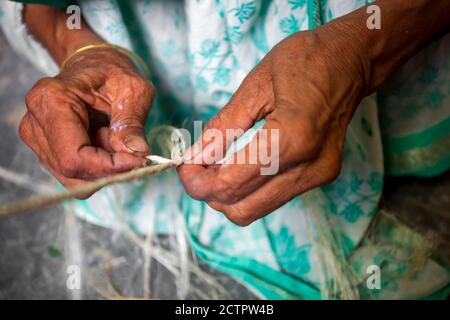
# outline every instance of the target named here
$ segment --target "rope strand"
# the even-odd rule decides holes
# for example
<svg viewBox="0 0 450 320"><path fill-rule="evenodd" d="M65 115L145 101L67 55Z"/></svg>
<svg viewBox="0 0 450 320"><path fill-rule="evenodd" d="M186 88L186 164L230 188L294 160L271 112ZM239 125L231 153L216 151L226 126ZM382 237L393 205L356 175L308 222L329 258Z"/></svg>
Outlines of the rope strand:
<svg viewBox="0 0 450 320"><path fill-rule="evenodd" d="M86 194L92 193L106 186L117 183L131 181L141 177L157 174L171 168L176 168L182 164L182 159L176 159L165 163L161 163L141 168L136 169L123 173L98 179L75 188L46 196L33 196L27 199L0 206L0 218L8 217L15 214L56 204L62 201L82 196Z"/></svg>

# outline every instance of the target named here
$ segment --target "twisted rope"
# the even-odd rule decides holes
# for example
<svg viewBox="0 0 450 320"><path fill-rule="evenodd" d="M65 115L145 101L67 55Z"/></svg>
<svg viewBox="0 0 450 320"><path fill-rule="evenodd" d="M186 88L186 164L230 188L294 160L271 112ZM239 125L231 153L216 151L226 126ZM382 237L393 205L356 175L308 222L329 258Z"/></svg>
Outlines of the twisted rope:
<svg viewBox="0 0 450 320"><path fill-rule="evenodd" d="M182 159L177 159L175 160L167 160L167 161L145 167L132 170L127 172L105 177L89 182L78 187L49 195L37 196L33 196L27 199L0 206L0 218L7 217L19 213L44 207L59 203L63 201L79 197L94 192L103 187L117 183L135 180L141 177L155 175L171 168L176 168L182 164Z"/></svg>

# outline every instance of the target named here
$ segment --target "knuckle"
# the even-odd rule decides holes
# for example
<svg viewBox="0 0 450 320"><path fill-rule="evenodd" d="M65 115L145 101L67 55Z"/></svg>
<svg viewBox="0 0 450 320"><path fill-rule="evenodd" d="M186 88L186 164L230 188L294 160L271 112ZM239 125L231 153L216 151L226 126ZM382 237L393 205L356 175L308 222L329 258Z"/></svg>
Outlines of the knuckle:
<svg viewBox="0 0 450 320"><path fill-rule="evenodd" d="M18 132L20 137L24 142L28 140L29 134L29 125L30 127L29 119L26 114L26 116L23 117L19 126Z"/></svg>
<svg viewBox="0 0 450 320"><path fill-rule="evenodd" d="M25 97L25 101L27 108L29 111L33 111L35 110L37 106L37 102L39 101L42 96L42 89L40 88L33 88L27 93Z"/></svg>
<svg viewBox="0 0 450 320"><path fill-rule="evenodd" d="M84 194L83 194L75 196L76 199L81 200L85 200L89 198L94 194L92 193L86 193ZM77 184L79 185L75 185L74 187L78 187L81 185ZM67 185L65 186L71 188L71 186L67 186Z"/></svg>
<svg viewBox="0 0 450 320"><path fill-rule="evenodd" d="M223 203L235 203L240 200L239 191L239 190L234 183L231 183L222 177L219 177L216 182L215 184L215 188L214 192L216 200Z"/></svg>
<svg viewBox="0 0 450 320"><path fill-rule="evenodd" d="M144 78L140 77L139 76L138 81L139 85L144 89L142 90L150 94L154 92L154 88L151 82Z"/></svg>
<svg viewBox="0 0 450 320"><path fill-rule="evenodd" d="M75 157L67 156L61 156L59 160L59 165L61 174L70 179L77 178L79 174L80 169Z"/></svg>
<svg viewBox="0 0 450 320"><path fill-rule="evenodd" d="M121 74L114 79L121 85L121 88L125 88L122 94L120 94L121 98L120 100L125 99L126 103L130 104L134 111L137 111L142 117L146 116L151 106L154 96L154 88L150 81L138 75L134 74Z"/></svg>
<svg viewBox="0 0 450 320"><path fill-rule="evenodd" d="M205 196L202 185L197 181L199 180L194 179L190 181L185 181L187 180L182 179L183 184L187 194L191 197L196 200L205 200Z"/></svg>
<svg viewBox="0 0 450 320"><path fill-rule="evenodd" d="M297 156L303 159L312 159L317 157L321 149L321 136L320 131L313 123L309 122L303 122L296 124L296 128L295 128L290 132L299 132L299 134L292 136L290 143L292 150Z"/></svg>
<svg viewBox="0 0 450 320"><path fill-rule="evenodd" d="M44 77L46 78L42 78L36 82L31 91L34 91L38 93L42 93L48 91L59 90L60 88L60 80L50 77Z"/></svg>
<svg viewBox="0 0 450 320"><path fill-rule="evenodd" d="M41 90L48 86L49 84L53 82L54 79L50 77L43 77L35 82L35 83L31 89L30 92L36 92Z"/></svg>
<svg viewBox="0 0 450 320"><path fill-rule="evenodd" d="M191 185L187 184L184 185L187 194L192 198L196 200L204 200L203 195L199 190L195 188Z"/></svg>
<svg viewBox="0 0 450 320"><path fill-rule="evenodd" d="M245 212L237 206L228 206L230 207L226 208L224 213L227 218L232 222L237 225L243 227L250 225L254 220L252 216L252 215L247 212Z"/></svg>
<svg viewBox="0 0 450 320"><path fill-rule="evenodd" d="M135 86L141 90L142 91L150 91L151 89L149 81L139 76L134 76L130 78L130 80L131 84Z"/></svg>
<svg viewBox="0 0 450 320"><path fill-rule="evenodd" d="M148 81L144 79L144 85L143 83L144 89L143 91L145 99L149 104L153 99L154 91L154 88L152 84Z"/></svg>
<svg viewBox="0 0 450 320"><path fill-rule="evenodd" d="M121 134L122 131L126 129L128 130L132 129L136 129L143 130L143 120L141 116L137 114L132 114L120 115L120 114L116 116L116 119L113 119L112 123L113 123L111 126L113 130L113 135L117 134Z"/></svg>
<svg viewBox="0 0 450 320"><path fill-rule="evenodd" d="M37 93L36 89L32 89L26 93L25 98L25 102L28 109L30 109L34 104L35 98L37 94Z"/></svg>
<svg viewBox="0 0 450 320"><path fill-rule="evenodd" d="M152 84L146 79L140 76L132 75L126 75L124 80L129 83L129 84L136 92L137 96L142 96L146 98L150 98L154 91L154 88Z"/></svg>
<svg viewBox="0 0 450 320"><path fill-rule="evenodd" d="M297 185L301 186L301 193L302 193L313 188L319 187L333 182L339 177L341 169L341 163L339 157L334 155L328 158L324 158L320 159L317 163L310 168L304 176L308 176L308 184L300 183L303 179L299 177L297 180Z"/></svg>
<svg viewBox="0 0 450 320"><path fill-rule="evenodd" d="M326 184L330 183L334 181L339 177L341 169L341 163L340 159L332 159L332 160L328 162L327 167L326 173L324 174L323 183Z"/></svg>
<svg viewBox="0 0 450 320"><path fill-rule="evenodd" d="M59 80L54 78L46 77L48 78L43 78L37 81L31 90L26 94L25 99L26 105L29 111L37 111L38 107L40 110L40 102L43 97L50 97L60 92L60 87Z"/></svg>
<svg viewBox="0 0 450 320"><path fill-rule="evenodd" d="M240 200L240 198L234 188L225 188L220 190L222 191L220 192L216 195L217 200L224 203L235 203Z"/></svg>

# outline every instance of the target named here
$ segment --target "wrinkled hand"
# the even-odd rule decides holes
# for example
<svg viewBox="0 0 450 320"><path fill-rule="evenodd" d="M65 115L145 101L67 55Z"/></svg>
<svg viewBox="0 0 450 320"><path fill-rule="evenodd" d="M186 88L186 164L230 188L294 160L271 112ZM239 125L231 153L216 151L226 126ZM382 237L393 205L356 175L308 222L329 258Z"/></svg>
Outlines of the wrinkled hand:
<svg viewBox="0 0 450 320"><path fill-rule="evenodd" d="M206 201L213 208L224 213L228 219L239 225L246 225L271 212L306 191L335 180L340 171L342 151L347 127L357 106L367 93L365 86L369 68L361 53L363 49L344 29L322 28L315 31L300 32L284 40L271 50L245 79L231 100L205 127L201 139L203 153L196 153L194 148L189 149L187 158L195 163L179 167L178 172L186 190L193 198ZM221 153L207 152L207 146L215 142L204 136L206 131L213 128L221 131L226 137L226 129L250 129L256 121L265 118L264 129L279 129L279 172L275 175L261 175L262 163L252 164L235 164L243 157L248 157L252 147L260 148L258 141L266 139L270 145L270 138L258 134L246 148L234 155L233 164L209 165L215 156L224 153L230 144L225 142ZM198 166L197 160L204 164Z"/></svg>
<svg viewBox="0 0 450 320"><path fill-rule="evenodd" d="M127 170L144 165L145 157L150 151L145 139L144 126L153 96L153 88L148 81L141 77L130 60L124 55L111 49L94 49L76 55L57 77L40 79L26 96L27 112L21 123L19 131L21 138L37 155L44 166L66 187L75 187L87 181Z"/></svg>

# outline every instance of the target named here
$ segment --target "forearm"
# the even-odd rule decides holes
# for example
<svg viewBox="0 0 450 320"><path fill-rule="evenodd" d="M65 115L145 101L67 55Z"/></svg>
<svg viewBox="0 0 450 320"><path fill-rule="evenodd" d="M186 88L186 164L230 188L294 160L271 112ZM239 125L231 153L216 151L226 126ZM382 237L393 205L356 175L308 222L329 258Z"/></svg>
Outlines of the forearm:
<svg viewBox="0 0 450 320"><path fill-rule="evenodd" d="M370 30L366 23L369 16L365 7L331 22L327 27L337 28L350 35L360 48L362 53L368 61L364 73L366 93L370 93L376 90L394 70L431 42L450 30L450 1L428 0L380 0L372 3L379 6L381 14L381 29Z"/></svg>
<svg viewBox="0 0 450 320"><path fill-rule="evenodd" d="M99 43L104 41L98 35L93 32L87 24L83 22L80 29L68 29L66 23L68 16L64 10L59 9L44 5L29 5L25 5L24 20L30 32L49 52L58 64L59 66L69 54L81 47L91 44Z"/></svg>

